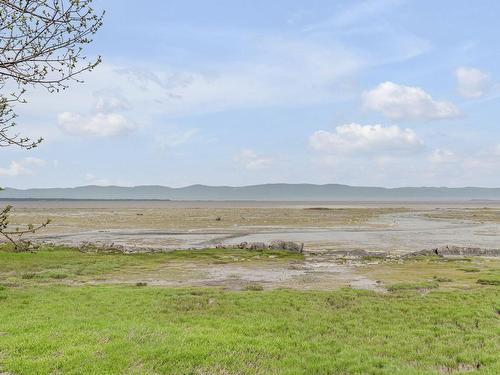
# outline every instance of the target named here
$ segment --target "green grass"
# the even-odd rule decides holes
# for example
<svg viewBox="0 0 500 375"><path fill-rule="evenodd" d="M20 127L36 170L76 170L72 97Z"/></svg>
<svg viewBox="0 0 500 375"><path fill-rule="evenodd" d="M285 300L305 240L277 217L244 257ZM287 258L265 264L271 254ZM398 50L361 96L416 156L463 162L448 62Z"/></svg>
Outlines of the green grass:
<svg viewBox="0 0 500 375"><path fill-rule="evenodd" d="M362 265L359 269L363 275L375 280L380 280L384 285L395 288L420 289L419 284L423 283L422 290L439 286L442 289L460 289L477 287L477 280L485 278L500 278L500 259L474 258L452 258L429 256L420 256L418 257L408 257L403 260L399 259L386 259L374 265L369 263ZM401 287L397 284L403 284Z"/></svg>
<svg viewBox="0 0 500 375"><path fill-rule="evenodd" d="M462 263L426 260L370 265L368 271L387 275L389 294L343 289L333 291L265 290L261 284L248 282L241 292L206 287L174 288L152 286L142 281L127 285L79 285L72 282L86 275L96 277L113 273L120 275L135 271L148 270L172 262L196 262L214 264L220 262L301 260L302 255L284 252L260 252L213 249L192 252L180 251L164 254L82 253L73 249L47 247L34 254L0 251L0 374L191 374L195 375L274 374L435 374L474 370L474 374L500 374L500 293L497 262L474 262L481 273L469 273L458 270ZM445 277L474 279L473 287L466 283L463 288L446 289Z"/></svg>
<svg viewBox="0 0 500 375"><path fill-rule="evenodd" d="M448 283L453 281L453 280L447 277L445 277L433 276L433 278L436 282L441 283Z"/></svg>
<svg viewBox="0 0 500 375"><path fill-rule="evenodd" d="M303 254L290 252L285 250L274 250L252 251L240 249L215 249L193 250L180 250L169 252L124 254L118 252L100 251L85 253L73 248L44 246L34 253L13 253L5 246L0 246L0 281L9 281L20 279L26 281L31 280L35 282L42 280L52 279L81 278L156 269L166 264L190 261L217 264L222 264L235 262L267 260L277 261L284 260L300 260L304 258Z"/></svg>
<svg viewBox="0 0 500 375"><path fill-rule="evenodd" d="M171 289L155 287L96 286L74 287L54 285L5 289L0 292L1 346L0 367L15 374L265 374L436 374L444 369L455 369L465 366L479 367L478 374L496 374L500 372L499 343L498 338L500 334L498 312L500 305L498 289L489 287L471 292L432 292L424 296L414 293L381 295L375 293L346 290L326 292L280 290L255 292L230 292L214 289Z"/></svg>
<svg viewBox="0 0 500 375"><path fill-rule="evenodd" d="M396 283L389 286L386 288L390 291L412 290L423 290L434 289L439 287L438 283L433 281L431 282L427 282L423 281L425 282L406 282Z"/></svg>
<svg viewBox="0 0 500 375"><path fill-rule="evenodd" d="M215 249L193 250L178 250L163 254L170 259L188 260L192 259L199 260L212 260L210 261L219 260L225 261L244 260L255 260L264 257L269 257L289 259L304 259L304 255L300 253L283 250L257 250L235 249Z"/></svg>
<svg viewBox="0 0 500 375"><path fill-rule="evenodd" d="M480 272L480 269L479 269L475 267L463 267L459 268L460 271L472 273Z"/></svg>
<svg viewBox="0 0 500 375"><path fill-rule="evenodd" d="M257 283L249 283L245 285L243 289L247 291L260 291L264 290L264 287L261 285Z"/></svg>

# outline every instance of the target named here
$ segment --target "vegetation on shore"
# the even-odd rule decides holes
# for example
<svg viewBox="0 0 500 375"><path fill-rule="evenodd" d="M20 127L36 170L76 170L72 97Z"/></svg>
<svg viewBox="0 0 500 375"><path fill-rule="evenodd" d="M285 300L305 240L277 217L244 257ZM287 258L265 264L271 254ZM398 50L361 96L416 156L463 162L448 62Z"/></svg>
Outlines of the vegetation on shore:
<svg viewBox="0 0 500 375"><path fill-rule="evenodd" d="M255 261L268 261L277 262L289 260L300 260L304 258L303 254L281 250L259 250L251 251L240 249L223 249L181 250L166 252L151 252L124 254L118 251L105 251L95 248L90 251L83 252L75 248L60 246L56 247L42 246L34 253L16 253L9 250L9 245L0 245L0 282L9 283L15 283L31 281L39 283L48 282L55 279L62 279L80 281L85 281L96 278L101 279L106 276L140 273L160 269L165 266L185 262L198 262L206 264L220 264Z"/></svg>
<svg viewBox="0 0 500 375"><path fill-rule="evenodd" d="M465 259L449 261L425 257L406 261L382 260L360 267L369 273L381 275L390 267L395 270L385 278L386 293L348 289L325 290L265 289L258 283L248 283L240 290L228 290L218 287L176 287L152 286L142 282L131 284L81 284L85 277L95 279L111 274L143 273L170 263L199 262L217 267L232 262L243 265L255 262L303 261L303 255L284 251L258 251L219 249L131 255L100 251L84 253L75 249L43 247L37 253L13 253L0 248L0 373L14 374L335 374L445 374L472 371L476 374L496 374L500 372L500 289L496 281L500 272L490 264ZM446 285L455 283L460 276L467 282L448 289ZM467 272L459 269L465 265L476 268L479 272ZM429 279L423 276L426 268L438 276Z"/></svg>
<svg viewBox="0 0 500 375"><path fill-rule="evenodd" d="M485 287L479 290L447 292L434 291L424 295L410 290L386 294L351 290L321 291L276 290L272 291L228 291L212 288L175 289L159 287L45 285L47 286L5 287L0 291L1 347L0 365L5 372L16 374L161 374L434 374L460 372L463 368L478 374L496 374L500 373L499 342L499 290L494 287Z"/></svg>

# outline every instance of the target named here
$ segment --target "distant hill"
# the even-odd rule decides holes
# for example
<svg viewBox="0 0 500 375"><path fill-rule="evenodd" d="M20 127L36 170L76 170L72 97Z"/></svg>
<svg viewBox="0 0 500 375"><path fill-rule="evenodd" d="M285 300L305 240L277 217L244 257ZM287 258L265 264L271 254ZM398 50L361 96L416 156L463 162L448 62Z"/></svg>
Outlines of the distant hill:
<svg viewBox="0 0 500 375"><path fill-rule="evenodd" d="M29 189L25 190L10 188L0 191L0 199L73 199L132 200L242 200L321 201L391 201L456 200L500 200L500 188L487 188L469 187L457 188L435 187L412 187L390 188L352 186L336 184L315 185L311 184L263 184L240 187L195 185L178 188L152 185L131 187L109 186L97 186L91 185L72 188L51 188Z"/></svg>

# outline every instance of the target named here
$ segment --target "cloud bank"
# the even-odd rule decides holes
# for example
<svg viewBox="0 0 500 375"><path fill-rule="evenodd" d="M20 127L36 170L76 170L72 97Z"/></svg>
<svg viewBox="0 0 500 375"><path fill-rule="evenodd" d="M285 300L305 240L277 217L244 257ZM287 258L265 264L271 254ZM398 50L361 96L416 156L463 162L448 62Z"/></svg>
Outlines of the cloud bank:
<svg viewBox="0 0 500 375"><path fill-rule="evenodd" d="M36 169L42 167L46 164L44 160L37 158L32 157L28 157L18 161L12 161L8 167L0 167L0 176L5 177L15 177L25 175L29 175L33 174Z"/></svg>
<svg viewBox="0 0 500 375"><path fill-rule="evenodd" d="M364 92L362 96L364 107L371 110L378 111L390 119L395 120L439 120L455 118L461 115L460 111L453 103L446 101L435 101L432 96L419 87L405 86L388 81L380 84L375 88Z"/></svg>
<svg viewBox="0 0 500 375"><path fill-rule="evenodd" d="M423 146L423 141L416 134L413 130L396 126L368 125L362 125L353 123L336 127L335 131L318 130L311 135L309 139L309 143L312 148L318 151L340 154L376 154L412 153L421 150Z"/></svg>

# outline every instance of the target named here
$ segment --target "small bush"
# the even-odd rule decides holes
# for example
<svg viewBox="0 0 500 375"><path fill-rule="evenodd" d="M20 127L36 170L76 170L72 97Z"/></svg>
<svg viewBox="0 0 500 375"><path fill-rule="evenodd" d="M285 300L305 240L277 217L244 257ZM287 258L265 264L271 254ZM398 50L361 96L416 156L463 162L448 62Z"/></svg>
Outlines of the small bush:
<svg viewBox="0 0 500 375"><path fill-rule="evenodd" d="M500 279L486 278L482 278L477 280L477 283L483 285L487 285L500 286Z"/></svg>
<svg viewBox="0 0 500 375"><path fill-rule="evenodd" d="M21 276L22 279L34 279L32 278L36 277L36 273L32 272L26 272L28 273L23 273Z"/></svg>
<svg viewBox="0 0 500 375"><path fill-rule="evenodd" d="M68 277L68 275L64 273L52 273L48 275L49 278L56 279L64 279Z"/></svg>
<svg viewBox="0 0 500 375"><path fill-rule="evenodd" d="M352 296L348 295L343 295L336 293L326 298L326 301L327 305L336 309L352 307L352 306L355 301L355 300Z"/></svg>
<svg viewBox="0 0 500 375"><path fill-rule="evenodd" d="M384 256L376 255L366 255L361 257L362 260L367 262L376 261L382 261L386 259Z"/></svg>
<svg viewBox="0 0 500 375"><path fill-rule="evenodd" d="M434 276L434 280L437 282L452 282L453 280L449 278L446 277L442 277Z"/></svg>
<svg viewBox="0 0 500 375"><path fill-rule="evenodd" d="M438 283L436 282L403 282L401 283L397 283L392 285L387 288L390 291L417 290L434 289L439 287Z"/></svg>
<svg viewBox="0 0 500 375"><path fill-rule="evenodd" d="M255 283L247 283L243 288L244 290L249 291L260 291L264 290L263 286L259 284Z"/></svg>
<svg viewBox="0 0 500 375"><path fill-rule="evenodd" d="M472 273L475 272L480 272L480 269L473 267L461 267L463 268L459 268L459 270L466 272Z"/></svg>
<svg viewBox="0 0 500 375"><path fill-rule="evenodd" d="M138 287L144 287L148 285L147 282L136 282L135 286L136 285Z"/></svg>

